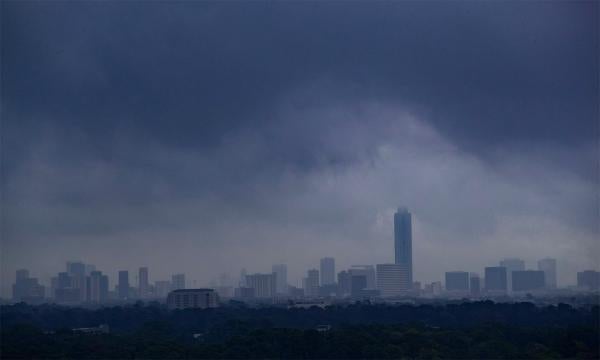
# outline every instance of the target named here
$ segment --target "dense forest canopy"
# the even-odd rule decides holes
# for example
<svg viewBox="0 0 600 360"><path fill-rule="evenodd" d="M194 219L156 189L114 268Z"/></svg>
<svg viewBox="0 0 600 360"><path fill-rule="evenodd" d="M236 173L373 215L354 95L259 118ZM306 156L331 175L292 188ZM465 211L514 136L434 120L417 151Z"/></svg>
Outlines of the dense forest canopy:
<svg viewBox="0 0 600 360"><path fill-rule="evenodd" d="M292 308L228 306L215 309L171 311L160 305L136 305L95 309L73 308L52 305L32 306L20 304L1 307L2 341L2 358L275 358L397 358L401 357L420 358L599 358L599 305L576 307L564 304L539 307L529 303L496 303L485 301L469 303L440 305L384 305L356 304L344 306L313 307L308 309ZM106 334L82 334L74 332L73 328L97 326L106 323L111 331ZM315 329L320 325L331 325L330 330L320 332Z"/></svg>

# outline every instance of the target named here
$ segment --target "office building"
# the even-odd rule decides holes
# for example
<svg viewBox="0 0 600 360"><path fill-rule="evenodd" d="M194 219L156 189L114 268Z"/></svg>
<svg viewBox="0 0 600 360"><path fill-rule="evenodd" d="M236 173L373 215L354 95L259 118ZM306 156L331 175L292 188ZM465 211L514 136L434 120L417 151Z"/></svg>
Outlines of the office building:
<svg viewBox="0 0 600 360"><path fill-rule="evenodd" d="M596 291L600 289L600 272L591 270L587 270L585 271L577 273L577 286L584 290Z"/></svg>
<svg viewBox="0 0 600 360"><path fill-rule="evenodd" d="M469 290L469 273L462 271L455 271L451 272L445 272L445 281L446 291L451 292L458 292L467 293Z"/></svg>
<svg viewBox="0 0 600 360"><path fill-rule="evenodd" d="M335 278L335 262L334 258L329 257L325 257L320 260L320 265L321 285L330 285L336 283Z"/></svg>
<svg viewBox="0 0 600 360"><path fill-rule="evenodd" d="M138 289L139 297L143 299L149 297L149 272L147 267L141 267L139 268L138 277Z"/></svg>
<svg viewBox="0 0 600 360"><path fill-rule="evenodd" d="M217 293L212 289L180 289L169 292L167 299L167 305L170 310L183 309L188 309L193 308L202 309L219 307L219 302Z"/></svg>
<svg viewBox="0 0 600 360"><path fill-rule="evenodd" d="M345 296L350 295L351 291L351 276L349 272L344 270L344 271L339 272L337 276L338 284L338 295L341 296Z"/></svg>
<svg viewBox="0 0 600 360"><path fill-rule="evenodd" d="M248 288L254 288L254 297L259 298L271 298L274 296L276 283L275 282L275 275L271 273L272 274L260 274L256 273L258 274L246 275L246 283Z"/></svg>
<svg viewBox="0 0 600 360"><path fill-rule="evenodd" d="M410 290L412 285L409 281L409 270L407 265L399 264L376 264L376 275L377 289L379 290L382 297L400 296Z"/></svg>
<svg viewBox="0 0 600 360"><path fill-rule="evenodd" d="M512 285L513 293L516 293L526 291L530 291L541 290L545 288L545 275L544 271L537 270L522 270L520 271L513 271L512 276Z"/></svg>
<svg viewBox="0 0 600 360"><path fill-rule="evenodd" d="M129 297L130 289L129 280L129 276L128 271L124 270L118 272L118 284L117 288L118 298L121 300L127 300Z"/></svg>
<svg viewBox="0 0 600 360"><path fill-rule="evenodd" d="M371 289L376 289L376 274L374 266L370 265L354 265L348 270L351 276L355 276L360 275L365 276L366 280L366 288ZM410 268L409 270L409 278L410 276ZM410 280L409 283L413 283Z"/></svg>
<svg viewBox="0 0 600 360"><path fill-rule="evenodd" d="M288 294L287 273L287 265L283 264L277 264L272 266L272 271L275 275L276 287L276 294Z"/></svg>
<svg viewBox="0 0 600 360"><path fill-rule="evenodd" d="M315 297L319 296L319 270L315 269L307 270L307 276L305 280L304 288L304 292L305 296L310 297Z"/></svg>
<svg viewBox="0 0 600 360"><path fill-rule="evenodd" d="M506 294L507 290L507 269L504 267L499 266L495 267L485 267L485 289L488 294L493 295L502 295Z"/></svg>
<svg viewBox="0 0 600 360"><path fill-rule="evenodd" d="M172 275L171 283L172 289L172 290L176 290L185 289L186 287L185 274L181 273L180 274L176 274Z"/></svg>
<svg viewBox="0 0 600 360"><path fill-rule="evenodd" d="M105 303L108 299L108 291L109 285L108 280L108 276L103 275L101 271L92 271L86 279L87 286L86 287L87 292L86 297L86 301L93 303Z"/></svg>
<svg viewBox="0 0 600 360"><path fill-rule="evenodd" d="M354 274L356 275L351 275L351 296L354 297L361 297L362 293L363 290L367 289L367 278L365 275L359 274Z"/></svg>
<svg viewBox="0 0 600 360"><path fill-rule="evenodd" d="M470 288L470 295L473 297L479 297L481 294L481 280L478 274L470 274L470 282L469 286Z"/></svg>
<svg viewBox="0 0 600 360"><path fill-rule="evenodd" d="M29 271L24 269L16 271L15 283L12 288L13 294L13 300L18 301L22 301L30 303L38 303L43 302L45 295L45 287L39 283L37 278L33 278L29 277Z"/></svg>
<svg viewBox="0 0 600 360"><path fill-rule="evenodd" d="M508 258L500 261L499 266L506 268L507 280L507 292L511 293L512 289L512 271L521 271L525 270L525 263L523 260L516 258Z"/></svg>
<svg viewBox="0 0 600 360"><path fill-rule="evenodd" d="M545 279L546 283L545 286L549 289L553 289L557 288L557 264L556 259L550 258L546 258L538 261L538 270L543 271L545 275Z"/></svg>
<svg viewBox="0 0 600 360"><path fill-rule="evenodd" d="M78 301L84 301L86 292L86 281L85 264L81 262L66 262L66 268L67 272L71 278L70 288L77 289L78 295Z"/></svg>
<svg viewBox="0 0 600 360"><path fill-rule="evenodd" d="M410 212L405 208L398 208L398 210L394 215L394 234L395 256L395 263L398 264L404 265L408 268L409 274L409 283L413 282L412 246L412 217Z"/></svg>

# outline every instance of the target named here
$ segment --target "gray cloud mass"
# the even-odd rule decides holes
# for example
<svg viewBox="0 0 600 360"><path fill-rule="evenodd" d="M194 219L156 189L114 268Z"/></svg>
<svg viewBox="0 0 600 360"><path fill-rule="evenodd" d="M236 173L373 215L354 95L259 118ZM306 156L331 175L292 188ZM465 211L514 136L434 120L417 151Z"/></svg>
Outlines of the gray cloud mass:
<svg viewBox="0 0 600 360"><path fill-rule="evenodd" d="M152 279L163 279L180 270L202 285L226 272L236 275L242 266L252 271L266 271L277 261L289 264L292 285L323 256L334 256L339 266L392 261L392 215L398 205L410 207L414 217L415 278L424 281L440 280L445 270L478 271L504 257L520 256L532 267L537 259L548 256L559 258L559 283L573 284L576 270L599 268L598 189L598 2L313 3L231 2L4 2L2 6L2 296L8 296L16 268L26 267L46 282L72 258L95 264L115 279L117 270L149 265Z"/></svg>

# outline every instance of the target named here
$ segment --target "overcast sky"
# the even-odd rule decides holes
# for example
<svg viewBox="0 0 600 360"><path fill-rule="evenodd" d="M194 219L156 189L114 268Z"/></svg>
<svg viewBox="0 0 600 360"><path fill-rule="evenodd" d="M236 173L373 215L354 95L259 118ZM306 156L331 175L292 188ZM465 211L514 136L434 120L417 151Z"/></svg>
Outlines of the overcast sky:
<svg viewBox="0 0 600 360"><path fill-rule="evenodd" d="M558 258L560 285L575 284L575 271L599 267L598 191L599 3L595 1L459 2L199 2L1 1L2 179L2 296L9 296L15 269L25 267L45 283L71 259L94 264L115 282L117 270L149 266L151 281L170 278L171 273L186 272L189 282L202 286L226 271L236 277L243 266L250 272L269 272L273 263L287 263L293 286L322 256L335 256L338 271L351 265L393 262L393 211L403 205L413 213L414 277L424 282L443 280L443 271L460 270L482 273L484 266L496 265L503 257L521 257L533 269L538 259L549 256Z"/></svg>

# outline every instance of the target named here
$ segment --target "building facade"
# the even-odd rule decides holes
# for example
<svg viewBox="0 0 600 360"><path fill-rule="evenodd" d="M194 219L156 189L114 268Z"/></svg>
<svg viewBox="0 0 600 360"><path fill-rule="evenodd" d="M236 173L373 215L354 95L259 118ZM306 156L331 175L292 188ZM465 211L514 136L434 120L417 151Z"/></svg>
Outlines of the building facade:
<svg viewBox="0 0 600 360"><path fill-rule="evenodd" d="M304 288L304 292L305 296L311 297L315 297L319 296L319 284L320 279L319 276L319 270L315 269L307 270L307 276L305 280Z"/></svg>
<svg viewBox="0 0 600 360"><path fill-rule="evenodd" d="M545 286L549 289L553 289L557 288L557 263L556 259L550 258L546 258L538 261L538 270L545 272Z"/></svg>
<svg viewBox="0 0 600 360"><path fill-rule="evenodd" d="M248 288L254 289L254 297L259 298L272 298L275 294L275 285L276 287L275 275L271 273L272 274L258 274L246 275L246 284Z"/></svg>
<svg viewBox="0 0 600 360"><path fill-rule="evenodd" d="M507 270L505 267L498 266L494 267L485 267L485 289L488 294L495 295L499 295L506 294L507 290Z"/></svg>
<svg viewBox="0 0 600 360"><path fill-rule="evenodd" d="M276 281L275 292L278 294L288 294L287 271L287 265L283 264L277 264L272 266L272 273L274 273L276 278L275 281Z"/></svg>
<svg viewBox="0 0 600 360"><path fill-rule="evenodd" d="M117 287L118 297L121 300L127 300L129 297L130 289L129 278L129 274L127 270L123 270L118 272L118 283Z"/></svg>
<svg viewBox="0 0 600 360"><path fill-rule="evenodd" d="M330 285L336 283L335 278L335 262L334 258L330 257L325 257L320 260L320 267L321 285Z"/></svg>
<svg viewBox="0 0 600 360"><path fill-rule="evenodd" d="M138 277L138 287L139 297L143 299L148 297L149 295L149 272L147 267L141 267L139 268Z"/></svg>
<svg viewBox="0 0 600 360"><path fill-rule="evenodd" d="M524 270L520 271L513 271L512 276L512 288L514 293L529 291L543 290L546 284L544 271L536 270Z"/></svg>
<svg viewBox="0 0 600 360"><path fill-rule="evenodd" d="M382 297L401 296L411 289L411 284L409 281L409 270L407 265L399 264L378 264L376 267L376 275L377 289L379 290Z"/></svg>
<svg viewBox="0 0 600 360"><path fill-rule="evenodd" d="M447 292L462 292L467 293L469 290L469 273L462 271L455 271L451 272L445 272L445 284Z"/></svg>
<svg viewBox="0 0 600 360"><path fill-rule="evenodd" d="M394 235L395 257L395 263L406 266L409 272L409 283L413 282L412 246L412 214L405 208L398 208L397 212L394 215Z"/></svg>
<svg viewBox="0 0 600 360"><path fill-rule="evenodd" d="M212 289L178 289L170 292L167 297L167 305L170 310L181 309L193 309L191 308L199 309L214 308L219 306L219 301L217 293Z"/></svg>

